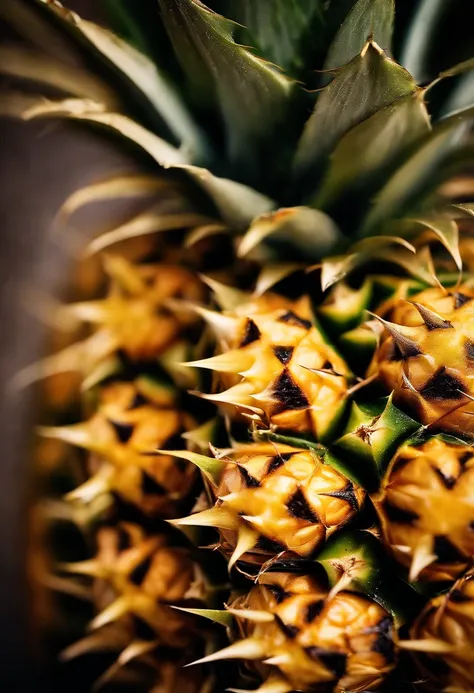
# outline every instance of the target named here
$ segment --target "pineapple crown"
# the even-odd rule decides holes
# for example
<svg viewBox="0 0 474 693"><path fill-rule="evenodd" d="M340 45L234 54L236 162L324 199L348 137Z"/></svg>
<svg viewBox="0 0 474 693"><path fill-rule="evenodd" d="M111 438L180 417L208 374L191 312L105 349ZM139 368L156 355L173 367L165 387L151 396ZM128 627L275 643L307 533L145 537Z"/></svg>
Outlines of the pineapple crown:
<svg viewBox="0 0 474 693"><path fill-rule="evenodd" d="M129 0L102 3L116 34L72 13L55 0L5 0L0 14L42 51L5 46L1 70L16 78L33 80L62 96L48 99L16 92L3 98L2 112L28 119L40 117L67 118L104 129L148 157L159 170L171 169L178 185L171 215L168 200L141 217L139 222L108 234L101 247L134 235L190 226L198 227L197 237L226 231L244 238L239 241L239 255L265 251L267 259L277 248L293 259L317 259L335 253L323 266L322 282L325 289L366 260L395 261L422 280L435 284L429 256L415 257L411 237L426 229L446 247L460 270L457 219L473 214L471 208L452 206L451 192L440 194L440 185L464 170L469 157L473 60L462 52L468 43L459 41L459 49L446 52L457 65L434 65L431 41L452 18L445 3L421 0L413 13L399 0L322 1L214 0L207 6L197 0L145 0L137 5ZM143 195L151 179L129 177L90 188L65 208L70 213L89 201L128 193ZM178 187L182 184L195 189L210 217L197 217ZM68 43L65 63L57 57L66 37ZM349 255L337 256L355 241ZM438 97L452 86L447 101ZM77 67L78 56L86 67Z"/></svg>

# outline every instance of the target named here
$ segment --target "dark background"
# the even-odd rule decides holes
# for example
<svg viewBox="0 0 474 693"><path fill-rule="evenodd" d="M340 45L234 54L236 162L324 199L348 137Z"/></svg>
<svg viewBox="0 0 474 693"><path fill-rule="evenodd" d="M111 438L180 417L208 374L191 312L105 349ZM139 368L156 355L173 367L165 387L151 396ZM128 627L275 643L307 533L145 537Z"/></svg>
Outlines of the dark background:
<svg viewBox="0 0 474 693"><path fill-rule="evenodd" d="M28 622L29 605L24 563L27 533L29 460L29 452L36 408L35 387L16 393L9 385L12 376L24 366L38 359L43 351L46 328L37 318L38 304L43 294L59 295L66 284L73 260L58 241L52 241L49 231L55 214L66 197L76 189L109 172L126 168L128 162L101 139L88 132L46 122L24 123L0 119L0 690L22 693L28 691L51 691L51 684L45 682L41 684L31 658L32 640ZM93 0L72 0L67 5L89 18L97 18ZM5 38L6 30L0 25L0 40ZM28 302L23 296L29 290ZM4 81L0 88L9 87Z"/></svg>

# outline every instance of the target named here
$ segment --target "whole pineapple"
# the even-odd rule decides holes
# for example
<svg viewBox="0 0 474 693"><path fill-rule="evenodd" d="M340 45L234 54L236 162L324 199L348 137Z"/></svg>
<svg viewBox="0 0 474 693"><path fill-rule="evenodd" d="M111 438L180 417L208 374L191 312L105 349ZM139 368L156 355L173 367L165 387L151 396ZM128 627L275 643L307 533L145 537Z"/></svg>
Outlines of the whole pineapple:
<svg viewBox="0 0 474 693"><path fill-rule="evenodd" d="M89 574L100 587L95 627L115 627L111 637L157 671L149 690L223 688L234 682L225 669L214 679L213 661L227 657L247 660L240 677L261 692L399 690L418 681L419 656L409 665L402 652L425 648L430 660L420 671L447 692L468 690L467 655L447 656L441 674L436 667L450 649L437 629L453 595L467 588L474 559L472 486L471 283L462 273L463 255L471 263L470 184L472 107L465 93L473 64L460 41L457 65L436 76L427 60L430 30L445 17L442 4L424 0L412 17L402 52L393 40L395 0L280 2L169 0L105 3L117 34L82 19L55 0L6 0L0 11L18 32L42 45L36 53L9 47L1 67L13 78L41 80L59 96L46 99L17 91L2 101L8 116L66 118L103 129L148 156L148 172L95 183L66 201L60 220L92 201L157 193L155 200L134 219L93 239L92 252L156 233L145 254L131 258L103 255L109 284L104 297L66 307L63 314L90 327L87 338L43 363L44 374L73 370L81 374L83 423L44 428L45 435L75 444L88 451L80 485L67 496L88 511L98 497L108 496L101 527L85 522L99 553L67 569ZM206 527L204 533L185 529L198 546L214 544L227 560L231 594L224 609L209 609L218 590L202 580L192 550L171 546L176 536L162 521ZM182 626L199 622L170 609L173 605L227 625L232 644L216 653L213 635L190 639ZM44 38L52 33L66 39L74 57L86 55L94 74L46 55ZM427 107L437 82L458 79L447 104ZM197 656L211 667L192 678L178 672L178 664ZM449 589L431 623L429 599L440 590ZM173 653L163 651L153 638L170 637ZM397 634L401 625L411 626L411 641ZM142 638L143 620L153 631ZM116 663L129 662L123 650ZM123 526L133 539L124 543Z"/></svg>

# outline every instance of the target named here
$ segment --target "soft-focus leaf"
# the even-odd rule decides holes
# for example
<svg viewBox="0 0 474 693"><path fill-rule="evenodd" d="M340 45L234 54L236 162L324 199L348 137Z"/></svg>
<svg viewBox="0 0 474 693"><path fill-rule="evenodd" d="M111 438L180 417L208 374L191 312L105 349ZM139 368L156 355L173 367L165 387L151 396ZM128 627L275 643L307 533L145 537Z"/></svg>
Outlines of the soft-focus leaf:
<svg viewBox="0 0 474 693"><path fill-rule="evenodd" d="M68 30L79 36L82 41L87 43L90 51L110 68L117 70L141 93L142 97L152 105L155 112L164 122L180 143L197 156L202 145L202 137L193 122L180 98L149 58L109 31L91 22L84 20L76 14L67 10L57 0L36 0L41 4L45 5L54 17L67 25Z"/></svg>
<svg viewBox="0 0 474 693"><path fill-rule="evenodd" d="M0 112L9 111L9 115L14 115L29 119L37 117L60 117L80 120L100 125L128 139L145 151L163 168L174 168L183 170L204 190L211 199L224 220L232 226L239 229L248 225L253 218L267 212L275 207L273 200L242 184L231 180L215 176L206 169L187 164L183 153L126 116L105 111L102 105L88 100L70 99L58 102L40 100L36 97L25 98L21 95L16 102L14 96L11 101L6 100L5 104L0 103Z"/></svg>
<svg viewBox="0 0 474 693"><path fill-rule="evenodd" d="M459 79L453 91L444 106L442 113L443 116L446 117L460 111L474 106L474 70Z"/></svg>
<svg viewBox="0 0 474 693"><path fill-rule="evenodd" d="M42 52L28 50L16 46L0 45L0 72L10 77L28 80L54 88L73 96L89 98L103 102L110 108L117 107L117 100L111 90L103 83L81 68L70 66L46 55Z"/></svg>
<svg viewBox="0 0 474 693"><path fill-rule="evenodd" d="M396 245L400 246L406 254L413 254L416 252L414 247L404 239L399 237L383 236L373 236L373 237L362 240L351 247L349 253L341 256L329 257L321 264L321 280L322 290L325 291L333 285L341 280L356 268L364 264L375 257L383 256L383 255L389 247L389 254L394 252L391 246ZM401 251L397 249L397 254Z"/></svg>
<svg viewBox="0 0 474 693"><path fill-rule="evenodd" d="M309 67L307 57L318 42L318 35L324 30L323 0L256 0L215 0L211 3L214 10L241 24L242 28L236 30L236 36L239 42L256 47L261 55L292 74Z"/></svg>
<svg viewBox="0 0 474 693"><path fill-rule="evenodd" d="M445 0L420 0L419 5L406 37L400 60L401 64L408 70L418 84L427 80L429 76L427 63L428 63L429 52L432 46L432 41L435 30L448 8L449 3Z"/></svg>
<svg viewBox="0 0 474 693"><path fill-rule="evenodd" d="M331 161L320 191L315 200L315 206L319 208L327 207L341 192L346 191L353 185L358 187L367 183L369 179L376 182L379 175L389 168L408 148L430 132L429 116L423 98L423 94L419 90L389 105L355 127L342 138L331 157Z"/></svg>
<svg viewBox="0 0 474 693"><path fill-rule="evenodd" d="M240 244L238 252L240 257L244 257L254 248L268 238L284 241L295 248L298 253L303 253L305 258L312 259L320 258L336 245L341 238L341 234L332 219L321 211L304 207L280 209L270 214L266 214L254 220Z"/></svg>
<svg viewBox="0 0 474 693"><path fill-rule="evenodd" d="M413 222L423 226L431 231L435 234L451 255L457 267L461 272L462 268L462 260L459 249L459 228L455 221L451 219L445 219L441 215L430 217L418 217L412 220L406 220L407 223Z"/></svg>
<svg viewBox="0 0 474 693"><path fill-rule="evenodd" d="M336 71L334 78L319 94L314 111L307 122L297 150L295 165L297 175L316 169L324 162L328 155L343 135L356 125L391 103L414 92L417 88L409 74L392 60L373 42L369 42L358 56L347 65Z"/></svg>
<svg viewBox="0 0 474 693"><path fill-rule="evenodd" d="M470 120L474 115L469 110L461 115L452 117L440 123L422 145L418 149L392 176L377 196L370 212L362 225L361 235L369 235L377 228L387 220L402 215L406 210L416 206L418 200L426 191L432 182L439 179L443 164L453 153L461 147L470 127Z"/></svg>
<svg viewBox="0 0 474 693"><path fill-rule="evenodd" d="M458 76L474 69L474 58L471 58L455 65L448 69L441 72L438 79L441 79Z"/></svg>
<svg viewBox="0 0 474 693"><path fill-rule="evenodd" d="M63 204L57 216L57 221L62 225L81 208L90 204L120 198L129 198L150 196L165 188L169 188L170 184L167 180L144 174L129 174L102 180L79 189L70 195Z"/></svg>
<svg viewBox="0 0 474 693"><path fill-rule="evenodd" d="M195 84L212 90L222 115L226 130L229 156L234 161L253 161L258 158L260 151L258 145L265 141L269 141L275 136L276 126L281 125L286 116L293 83L268 64L233 41L234 24L210 10L196 0L159 0L164 22L178 57L189 79Z"/></svg>
<svg viewBox="0 0 474 693"><path fill-rule="evenodd" d="M154 233L189 228L197 226L204 223L208 223L213 220L197 213L187 212L167 213L163 208L163 204L158 204L155 209L149 210L138 215L128 222L97 237L89 245L87 251L89 255L99 252L110 246L125 240Z"/></svg>
<svg viewBox="0 0 474 693"><path fill-rule="evenodd" d="M394 0L358 0L354 5L336 35L329 49L325 64L325 69L331 69L344 65L352 60L362 49L370 36L386 52L390 54L395 10Z"/></svg>

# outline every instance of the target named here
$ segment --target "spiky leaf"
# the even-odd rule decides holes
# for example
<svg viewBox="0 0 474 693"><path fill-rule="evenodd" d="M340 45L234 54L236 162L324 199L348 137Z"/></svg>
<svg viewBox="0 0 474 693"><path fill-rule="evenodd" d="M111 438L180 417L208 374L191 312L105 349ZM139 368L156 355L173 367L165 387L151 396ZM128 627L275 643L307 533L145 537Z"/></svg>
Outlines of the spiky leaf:
<svg viewBox="0 0 474 693"><path fill-rule="evenodd" d="M415 92L416 86L409 74L392 60L374 42L368 42L359 55L348 64L337 71L332 82L320 93L313 112L306 124L297 149L295 167L297 176L315 171L324 164L330 152L345 133L381 109L397 100Z"/></svg>
<svg viewBox="0 0 474 693"><path fill-rule="evenodd" d="M358 0L354 5L336 35L329 50L325 64L325 70L339 67L349 62L361 51L367 40L370 36L386 52L390 53L395 10L394 0Z"/></svg>
<svg viewBox="0 0 474 693"><path fill-rule="evenodd" d="M233 38L234 24L210 10L197 0L159 0L164 22L178 58L191 83L207 92L216 102L221 112L226 131L229 156L234 161L254 161L259 152L257 145L274 136L276 124L281 124L285 116L293 84L272 67L235 42Z"/></svg>
<svg viewBox="0 0 474 693"><path fill-rule="evenodd" d="M419 199L436 181L441 180L441 169L452 154L461 147L469 131L470 123L474 115L471 109L458 116L454 116L440 123L422 145L418 149L392 176L378 195L371 211L365 220L361 231L362 235L367 235L389 218L400 216L407 210L416 206Z"/></svg>
<svg viewBox="0 0 474 693"><path fill-rule="evenodd" d="M236 36L241 43L254 46L262 56L291 73L297 73L308 67L307 57L318 42L324 27L323 4L321 0L254 0L217 0L212 3L213 8L242 25L242 28L237 30Z"/></svg>
<svg viewBox="0 0 474 693"><path fill-rule="evenodd" d="M413 92L382 109L347 133L340 142L332 156L330 165L321 189L315 200L315 206L325 208L343 191L347 191L352 186L358 187L372 181L376 184L380 178L380 173L385 171L412 145L430 132L429 116L423 100L422 92Z"/></svg>

